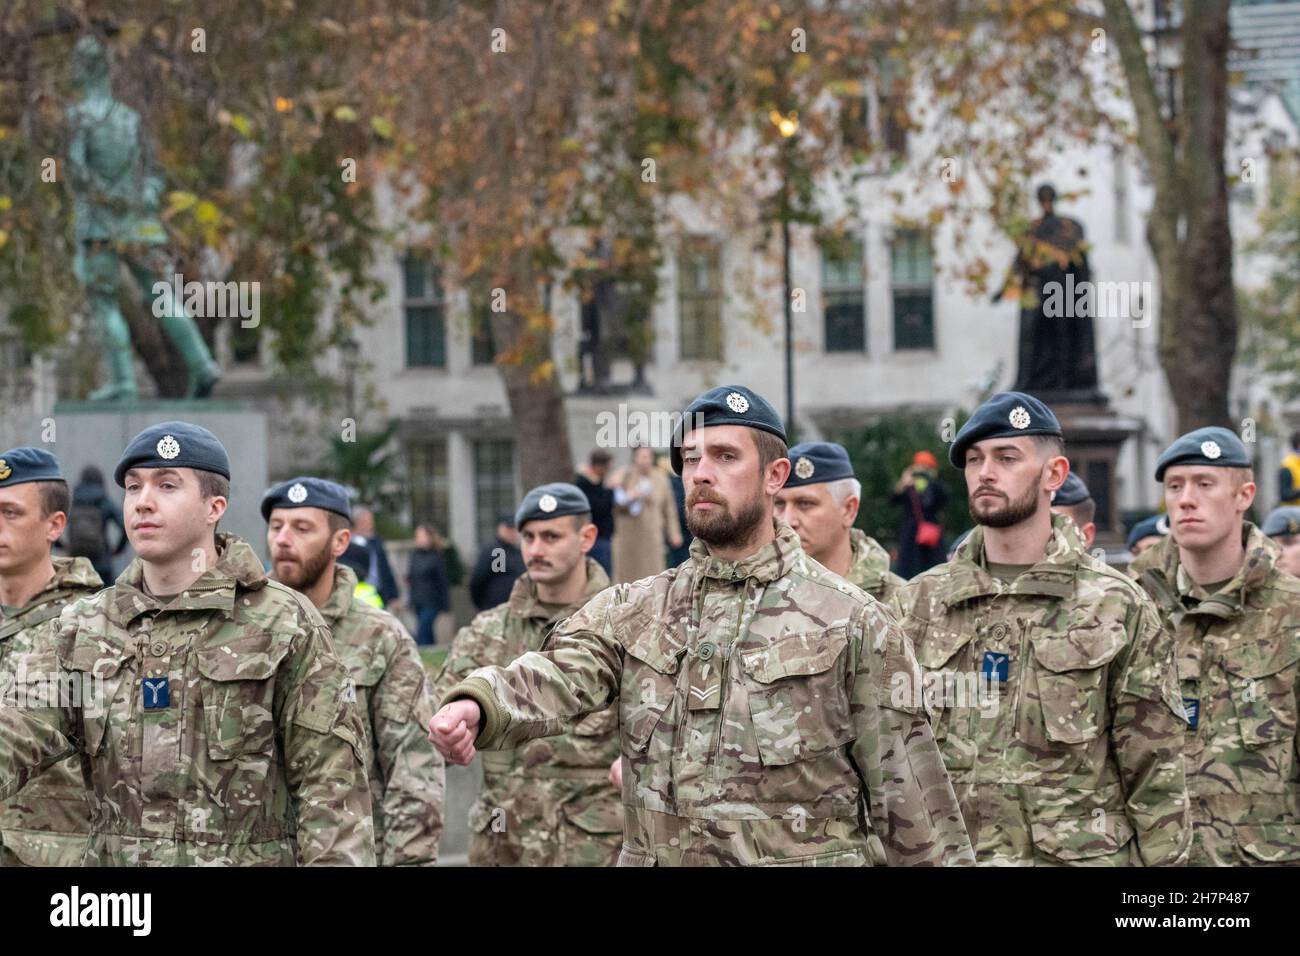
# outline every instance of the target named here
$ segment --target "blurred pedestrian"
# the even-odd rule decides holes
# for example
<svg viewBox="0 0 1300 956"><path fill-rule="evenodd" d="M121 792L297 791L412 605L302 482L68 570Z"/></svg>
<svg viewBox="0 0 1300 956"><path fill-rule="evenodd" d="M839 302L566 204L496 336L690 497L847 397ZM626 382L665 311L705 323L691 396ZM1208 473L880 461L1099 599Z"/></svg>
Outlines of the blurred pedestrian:
<svg viewBox="0 0 1300 956"><path fill-rule="evenodd" d="M671 463L664 457L659 460L667 475L677 513L682 542L675 547L669 546L668 567L677 567L689 557L689 549L694 537L687 528L684 485L681 477L671 471Z"/></svg>
<svg viewBox="0 0 1300 956"><path fill-rule="evenodd" d="M614 491L606 483L612 461L610 452L602 448L596 448L591 452L587 464L578 468L574 483L586 496L591 506L591 519L597 530L597 538L588 556L597 561L608 576L612 574L613 553L612 542L615 527L614 510Z"/></svg>
<svg viewBox="0 0 1300 956"><path fill-rule="evenodd" d="M450 609L450 592L447 568L444 556L446 543L432 524L419 524L415 530L415 546L411 554L407 578L410 602L416 616L415 640L418 644L429 645L436 643L436 622L440 614Z"/></svg>
<svg viewBox="0 0 1300 956"><path fill-rule="evenodd" d="M376 533L373 511L363 506L353 509L352 541L366 549L368 556L368 570L362 579L374 587L388 609L392 612L400 603L401 593L387 553L385 543Z"/></svg>
<svg viewBox="0 0 1300 956"><path fill-rule="evenodd" d="M1273 540L1281 549L1281 555L1276 562L1278 569L1300 578L1300 507L1289 506L1275 509L1266 517L1261 527L1262 533Z"/></svg>
<svg viewBox="0 0 1300 956"><path fill-rule="evenodd" d="M1285 507L1293 507L1300 506L1300 429L1290 436L1291 451L1282 459L1279 477L1279 505Z"/></svg>
<svg viewBox="0 0 1300 956"><path fill-rule="evenodd" d="M912 463L905 469L894 487L890 502L903 506L898 535L898 559L896 563L896 572L906 580L945 561L946 554L942 546L942 513L947 501L947 493L937 477L938 462L934 455L927 449L915 453Z"/></svg>
<svg viewBox="0 0 1300 956"><path fill-rule="evenodd" d="M472 601L478 611L484 611L504 603L508 600L517 579L525 572L526 568L518 542L518 532L514 526L514 514L502 513L498 517L494 540L481 549L471 576L469 588Z"/></svg>
<svg viewBox="0 0 1300 956"><path fill-rule="evenodd" d="M655 575L665 570L665 540L672 549L681 546L683 540L677 511L666 475L656 467L653 450L645 445L633 448L631 464L614 483L615 507L614 566L616 583L623 583Z"/></svg>
<svg viewBox="0 0 1300 956"><path fill-rule="evenodd" d="M72 502L62 540L66 553L71 556L87 558L103 582L110 583L114 580L114 558L123 553L128 546L121 510L106 494L102 472L96 466L87 466L81 472L79 481L72 494ZM116 525L116 546L109 547L108 525Z"/></svg>

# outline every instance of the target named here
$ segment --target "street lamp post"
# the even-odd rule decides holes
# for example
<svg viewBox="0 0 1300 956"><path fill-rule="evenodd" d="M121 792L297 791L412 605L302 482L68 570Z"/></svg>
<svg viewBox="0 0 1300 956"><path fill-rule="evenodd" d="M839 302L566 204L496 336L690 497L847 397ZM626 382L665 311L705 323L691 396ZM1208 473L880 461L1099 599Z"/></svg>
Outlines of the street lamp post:
<svg viewBox="0 0 1300 956"><path fill-rule="evenodd" d="M780 209L781 221L784 310L786 425L788 433L792 434L795 427L794 365L790 228L791 199L789 182L795 138L799 128L797 113L791 111L787 116L774 111L769 116L782 138L781 147L781 198Z"/></svg>

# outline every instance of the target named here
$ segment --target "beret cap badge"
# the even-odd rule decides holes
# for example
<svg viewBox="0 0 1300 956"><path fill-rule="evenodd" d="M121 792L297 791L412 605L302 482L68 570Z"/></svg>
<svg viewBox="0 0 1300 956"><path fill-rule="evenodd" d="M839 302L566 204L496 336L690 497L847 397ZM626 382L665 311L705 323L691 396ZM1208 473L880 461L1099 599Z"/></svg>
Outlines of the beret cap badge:
<svg viewBox="0 0 1300 956"><path fill-rule="evenodd" d="M157 455L166 460L172 460L179 456L181 449L179 443L171 434L161 437L156 446Z"/></svg>
<svg viewBox="0 0 1300 956"><path fill-rule="evenodd" d="M547 513L555 511L558 506L558 502L555 496L548 493L541 496L538 502L539 509Z"/></svg>
<svg viewBox="0 0 1300 956"><path fill-rule="evenodd" d="M750 404L746 397L738 392L731 392L726 398L726 403L731 410L739 414L743 414L749 410Z"/></svg>
<svg viewBox="0 0 1300 956"><path fill-rule="evenodd" d="M4 459L0 459L0 481L8 479L12 474L12 470Z"/></svg>
<svg viewBox="0 0 1300 956"><path fill-rule="evenodd" d="M815 465L806 457L800 455L795 464L795 473L801 479L806 479L812 476L815 472Z"/></svg>
<svg viewBox="0 0 1300 956"><path fill-rule="evenodd" d="M305 486L301 483L296 483L289 488L286 495L289 501L296 504L300 504L308 498L308 492Z"/></svg>
<svg viewBox="0 0 1300 956"><path fill-rule="evenodd" d="M1214 440L1206 440L1201 445L1201 451L1204 456L1211 460L1219 459L1222 453L1220 446Z"/></svg>
<svg viewBox="0 0 1300 956"><path fill-rule="evenodd" d="M1028 411L1022 406L1018 406L1011 411L1009 418L1010 424L1017 429L1024 429L1029 427L1031 423L1031 417Z"/></svg>

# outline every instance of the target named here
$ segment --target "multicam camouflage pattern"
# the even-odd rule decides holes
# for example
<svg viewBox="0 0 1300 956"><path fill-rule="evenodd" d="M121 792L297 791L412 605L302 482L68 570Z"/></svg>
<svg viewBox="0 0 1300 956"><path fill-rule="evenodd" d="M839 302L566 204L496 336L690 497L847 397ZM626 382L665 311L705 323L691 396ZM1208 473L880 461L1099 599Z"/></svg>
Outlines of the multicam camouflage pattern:
<svg viewBox="0 0 1300 956"><path fill-rule="evenodd" d="M1196 713L1196 726L1187 731L1185 758L1193 831L1190 865L1300 865L1300 768L1297 763L1297 698L1300 693L1300 581L1275 567L1280 548L1249 523L1242 532L1247 558L1232 580L1212 595L1192 581L1179 563L1179 550L1171 537L1148 549L1130 566L1130 572L1153 599L1175 633L1181 693L1186 705Z"/></svg>
<svg viewBox="0 0 1300 956"><path fill-rule="evenodd" d="M334 647L352 679L369 739L367 773L370 783L378 861L381 866L435 865L442 828L442 810L445 793L445 762L426 734L433 713L431 689L415 642L395 616L355 598L356 576L350 568L336 565L331 595L319 611L330 628Z"/></svg>
<svg viewBox="0 0 1300 956"><path fill-rule="evenodd" d="M619 756L617 708L609 707L578 720L566 734L521 742L517 747L481 752L485 783L469 815L470 832L469 863L476 866L535 865L604 866L616 863L622 840L624 812L618 792L608 780L609 767ZM594 560L586 559L587 587L581 601L562 610L540 604L535 586L525 574L517 580L507 603L482 613L458 633L434 688L441 696L478 667L507 665L527 652L540 650L555 626L609 586L608 576Z"/></svg>
<svg viewBox="0 0 1300 956"><path fill-rule="evenodd" d="M9 799L44 768L76 752L89 783L92 815L87 863L101 865L374 865L375 857L370 795L365 772L365 728L344 667L334 653L324 621L304 596L268 580L253 550L239 538L218 534L218 562L167 604L143 592L142 563L135 560L114 586L67 606L26 664L27 679L35 685L59 676L83 689L80 695L45 699L45 707L0 708L0 799ZM168 688L170 707L145 707L160 698L144 682Z"/></svg>
<svg viewBox="0 0 1300 956"><path fill-rule="evenodd" d="M0 866L80 866L85 855L90 815L86 786L78 757L67 757L36 777L17 795L0 806ZM53 577L43 589L10 616L0 618L0 692L4 698L0 706L17 706L16 684L19 663L34 651L37 634L48 636L51 628L46 623L58 617L66 604L99 591L104 585L88 559L55 557Z"/></svg>
<svg viewBox="0 0 1300 956"><path fill-rule="evenodd" d="M918 575L895 600L895 608L925 671L927 705L980 865L1168 865L1184 859L1189 839L1186 786L1181 755L1185 727L1176 690L1172 635L1160 625L1155 608L1124 576L1087 554L1070 518L1058 514L1044 558L1010 583L999 582L985 568L982 528L976 528L952 561Z"/></svg>
<svg viewBox="0 0 1300 956"><path fill-rule="evenodd" d="M490 750L559 732L617 701L624 766L623 799L627 813L620 865L854 865L970 863L973 858L953 792L921 705L889 698L895 677L918 682L921 673L906 637L879 603L807 557L789 526L777 520L775 540L740 562L723 561L697 539L686 562L661 574L605 590L555 631L544 653L527 653L506 668L480 669L444 696L475 698L485 713L478 746Z"/></svg>
<svg viewBox="0 0 1300 956"><path fill-rule="evenodd" d="M850 530L851 548L851 564L844 578L881 602L889 602L893 595L907 583L904 578L891 572L889 552L875 540L859 529L855 528Z"/></svg>

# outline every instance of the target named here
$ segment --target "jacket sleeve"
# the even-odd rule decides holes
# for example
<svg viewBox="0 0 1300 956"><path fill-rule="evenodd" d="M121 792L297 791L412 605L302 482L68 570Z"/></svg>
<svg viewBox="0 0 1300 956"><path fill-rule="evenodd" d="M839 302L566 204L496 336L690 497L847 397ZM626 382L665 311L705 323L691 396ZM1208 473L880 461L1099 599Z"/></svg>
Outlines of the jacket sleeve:
<svg viewBox="0 0 1300 956"><path fill-rule="evenodd" d="M426 735L433 711L429 682L414 641L398 623L394 622L395 641L391 662L370 698L371 718L378 769L381 778L383 834L381 845L377 846L380 865L434 865L437 860L438 846L443 826L442 813L445 791L445 761Z"/></svg>
<svg viewBox="0 0 1300 956"><path fill-rule="evenodd" d="M67 686L60 662L60 649L71 646L76 627L61 624L58 617L43 625L43 636L36 639L37 650L25 655L18 670L22 683L16 682L4 689L4 699L0 701L0 801L14 796L31 780L47 768L78 751L82 739L80 715L70 704L73 698L61 702L58 698L60 688ZM92 698L88 703L99 706L104 704Z"/></svg>
<svg viewBox="0 0 1300 956"><path fill-rule="evenodd" d="M442 704L461 698L473 699L482 709L482 722L476 746L484 750L513 748L530 739L561 734L586 715L606 708L618 693L623 661L623 647L610 632L609 609L619 588L610 588L600 593L553 632L547 642L545 652L526 652L506 667L485 667L477 670L443 694Z"/></svg>
<svg viewBox="0 0 1300 956"><path fill-rule="evenodd" d="M1140 854L1146 866L1183 864L1191 840L1183 752L1186 725L1178 684L1173 633L1160 622L1151 602L1142 597L1135 606L1130 625L1131 640L1124 655L1116 658L1117 672L1110 681L1109 694L1112 713L1112 747L1126 796L1126 811L1135 832Z"/></svg>
<svg viewBox="0 0 1300 956"><path fill-rule="evenodd" d="M375 866L376 860L372 806L366 767L367 736L354 685L333 649L324 623L310 623L295 637L293 650L286 658L287 676L284 705L279 710L288 785L296 813L299 865Z"/></svg>
<svg viewBox="0 0 1300 956"><path fill-rule="evenodd" d="M863 781L871 830L880 838L889 865L973 865L974 855L955 793L921 703L921 670L910 642L899 625L869 605L861 610L854 626L857 658L852 703L856 736L851 752Z"/></svg>

